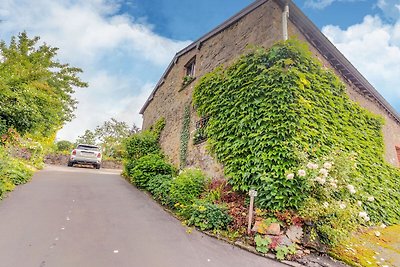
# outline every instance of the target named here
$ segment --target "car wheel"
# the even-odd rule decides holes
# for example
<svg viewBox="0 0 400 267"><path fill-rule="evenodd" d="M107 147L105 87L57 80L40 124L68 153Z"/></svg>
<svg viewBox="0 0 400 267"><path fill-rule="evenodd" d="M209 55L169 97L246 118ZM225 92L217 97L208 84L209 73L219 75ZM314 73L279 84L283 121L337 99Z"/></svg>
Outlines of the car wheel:
<svg viewBox="0 0 400 267"><path fill-rule="evenodd" d="M101 165L102 164L96 164L95 168L98 169L100 169Z"/></svg>
<svg viewBox="0 0 400 267"><path fill-rule="evenodd" d="M67 166L69 167L73 167L73 163L69 161L68 162Z"/></svg>

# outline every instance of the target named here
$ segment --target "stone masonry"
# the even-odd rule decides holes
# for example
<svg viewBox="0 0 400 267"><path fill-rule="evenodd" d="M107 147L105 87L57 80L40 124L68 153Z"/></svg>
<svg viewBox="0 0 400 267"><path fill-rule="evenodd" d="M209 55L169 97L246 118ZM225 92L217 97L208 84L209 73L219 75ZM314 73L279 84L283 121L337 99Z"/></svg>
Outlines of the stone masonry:
<svg viewBox="0 0 400 267"><path fill-rule="evenodd" d="M193 134L195 130L195 122L199 119L192 105L192 99L193 89L198 79L221 64L227 66L245 52L248 45L261 46L267 48L271 47L275 42L282 40L282 8L275 0L271 0L266 2L221 31L194 48L181 55L171 68L143 113L143 129L147 129L161 117L165 118L166 124L160 139L161 147L169 159L175 166L179 166L180 140L185 105L191 105L190 131L191 135L189 141L187 162L189 166L198 167L204 170L210 176L215 178L223 176L223 167L212 158L207 152L205 143L193 145ZM356 101L363 107L374 113L382 116L385 120L383 132L386 149L384 158L393 165L399 166L399 161L396 152L396 146L400 146L400 125L383 108L370 98L366 97L354 86L342 79L347 87L348 94L352 100ZM195 57L196 59L195 80L182 89L182 82L185 75L185 64ZM289 20L288 30L290 37L296 37L304 41L308 41L299 29ZM320 54L316 48L310 45L311 52L327 67L334 69L327 60ZM336 71L337 76L342 76Z"/></svg>

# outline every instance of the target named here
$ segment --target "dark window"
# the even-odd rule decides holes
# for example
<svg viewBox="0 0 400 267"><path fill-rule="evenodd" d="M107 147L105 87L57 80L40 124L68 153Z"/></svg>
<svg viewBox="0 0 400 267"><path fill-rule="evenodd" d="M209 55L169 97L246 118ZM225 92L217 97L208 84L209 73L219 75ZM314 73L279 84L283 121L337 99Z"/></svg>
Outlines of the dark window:
<svg viewBox="0 0 400 267"><path fill-rule="evenodd" d="M209 117L204 117L195 123L196 129L193 139L194 144L199 144L207 140L207 136L205 130L209 120Z"/></svg>
<svg viewBox="0 0 400 267"><path fill-rule="evenodd" d="M396 151L399 164L400 166L400 147L396 146Z"/></svg>
<svg viewBox="0 0 400 267"><path fill-rule="evenodd" d="M195 57L191 59L185 66L185 76L194 77L195 75Z"/></svg>

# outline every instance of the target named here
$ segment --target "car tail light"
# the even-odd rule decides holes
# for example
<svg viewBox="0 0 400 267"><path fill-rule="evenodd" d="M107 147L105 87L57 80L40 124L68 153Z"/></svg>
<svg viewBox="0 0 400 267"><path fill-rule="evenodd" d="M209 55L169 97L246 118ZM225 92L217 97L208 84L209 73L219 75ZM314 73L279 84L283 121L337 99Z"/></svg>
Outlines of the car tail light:
<svg viewBox="0 0 400 267"><path fill-rule="evenodd" d="M72 155L76 155L76 150L73 150L72 153Z"/></svg>
<svg viewBox="0 0 400 267"><path fill-rule="evenodd" d="M100 158L101 157L101 153L98 153L97 158Z"/></svg>

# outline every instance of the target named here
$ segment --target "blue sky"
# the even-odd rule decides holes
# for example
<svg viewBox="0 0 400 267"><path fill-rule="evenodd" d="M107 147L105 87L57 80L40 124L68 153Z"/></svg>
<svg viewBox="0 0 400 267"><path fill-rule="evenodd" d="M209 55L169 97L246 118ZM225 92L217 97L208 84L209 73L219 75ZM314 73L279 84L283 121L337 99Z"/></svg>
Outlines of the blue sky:
<svg viewBox="0 0 400 267"><path fill-rule="evenodd" d="M74 95L79 102L75 120L66 125L58 134L58 138L73 140L87 129L93 129L104 121L112 117L141 126L141 117L138 113L151 91L175 53L251 3L253 0L209 0L193 1L169 0L35 0L33 6L31 0L0 0L0 33L1 39L8 41L10 37L24 30L31 36L39 35L42 41L59 48L59 60L83 68L84 72L82 79L89 82L89 88L78 90ZM398 78L400 71L400 0L293 0L303 11L396 109L400 111L400 94Z"/></svg>

